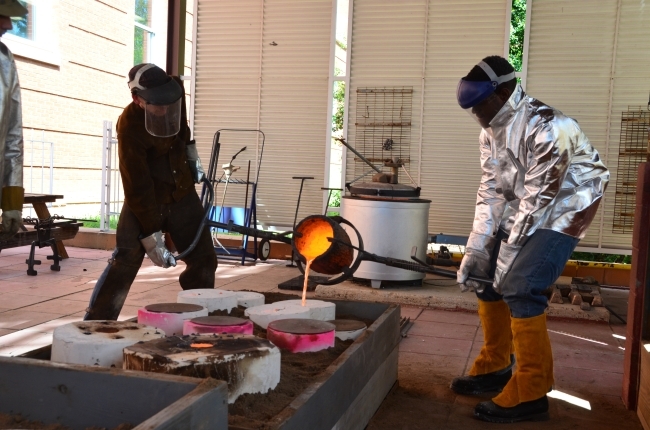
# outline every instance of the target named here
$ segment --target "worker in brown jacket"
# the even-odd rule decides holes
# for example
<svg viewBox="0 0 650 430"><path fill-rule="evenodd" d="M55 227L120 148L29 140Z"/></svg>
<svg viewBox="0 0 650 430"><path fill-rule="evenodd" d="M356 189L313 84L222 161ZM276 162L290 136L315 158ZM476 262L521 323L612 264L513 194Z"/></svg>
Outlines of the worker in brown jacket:
<svg viewBox="0 0 650 430"><path fill-rule="evenodd" d="M141 64L132 68L128 76L133 102L125 108L117 123L119 163L125 197L117 228L116 247L107 267L99 278L91 297L85 320L117 320L129 290L146 253L155 265L166 268L177 265L175 259L165 244L164 235L168 234L178 250L182 252L190 246L201 223L204 212L194 184L200 182L204 173L187 125L183 90L179 80L169 76L160 68L152 64ZM184 260L187 266L178 279L183 289L213 288L217 261L209 231L205 229L196 247Z"/></svg>

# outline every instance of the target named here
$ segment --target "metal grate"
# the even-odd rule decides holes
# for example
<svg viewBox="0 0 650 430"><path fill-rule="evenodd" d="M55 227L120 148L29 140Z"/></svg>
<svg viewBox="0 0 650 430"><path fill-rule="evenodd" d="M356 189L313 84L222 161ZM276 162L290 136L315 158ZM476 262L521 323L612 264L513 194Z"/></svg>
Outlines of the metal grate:
<svg viewBox="0 0 650 430"><path fill-rule="evenodd" d="M407 169L410 162L410 146L412 107L413 87L384 87L380 88L357 88L357 97L355 149L370 161L389 173L390 168L383 168L383 162L397 157L404 162ZM361 159L355 157L355 177L368 172L369 168Z"/></svg>
<svg viewBox="0 0 650 430"><path fill-rule="evenodd" d="M615 203L613 225L613 233L633 233L636 194L637 170L640 163L648 161L648 156L650 152L650 143L648 131L650 124L650 111L644 106L638 107L628 107L628 111L622 113L620 142L615 197Z"/></svg>

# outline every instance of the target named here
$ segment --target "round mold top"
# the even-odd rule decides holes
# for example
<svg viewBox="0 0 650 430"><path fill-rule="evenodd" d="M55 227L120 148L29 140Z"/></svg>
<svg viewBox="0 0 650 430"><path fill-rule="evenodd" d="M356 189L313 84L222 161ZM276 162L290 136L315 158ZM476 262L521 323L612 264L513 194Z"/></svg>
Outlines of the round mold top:
<svg viewBox="0 0 650 430"><path fill-rule="evenodd" d="M331 320L327 322L334 324L336 331L355 331L364 329L367 327L365 323L361 321L348 319L337 319L335 320Z"/></svg>
<svg viewBox="0 0 650 430"><path fill-rule="evenodd" d="M145 309L150 312L159 313L174 313L179 314L189 312L196 312L205 308L199 305L194 304L180 303L159 303L145 306Z"/></svg>
<svg viewBox="0 0 650 430"><path fill-rule="evenodd" d="M249 320L241 318L236 317L224 316L205 316L194 318L190 320L192 323L209 326L233 326L242 325L246 324Z"/></svg>
<svg viewBox="0 0 650 430"><path fill-rule="evenodd" d="M277 320L269 323L268 328L273 330L297 335L310 334L320 334L335 331L335 325L331 323L323 321L310 319L283 319L281 320Z"/></svg>

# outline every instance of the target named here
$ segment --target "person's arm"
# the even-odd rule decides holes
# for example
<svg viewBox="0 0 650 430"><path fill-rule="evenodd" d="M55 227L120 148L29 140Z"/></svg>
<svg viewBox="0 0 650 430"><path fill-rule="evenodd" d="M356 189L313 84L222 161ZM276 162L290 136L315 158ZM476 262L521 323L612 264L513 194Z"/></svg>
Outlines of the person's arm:
<svg viewBox="0 0 650 430"><path fill-rule="evenodd" d="M20 88L16 69L12 59L12 68L11 79L9 83L8 95L11 99L10 106L7 119L8 123L5 152L5 175L3 182L3 187L23 187L23 140L22 123L21 100Z"/></svg>
<svg viewBox="0 0 650 430"><path fill-rule="evenodd" d="M485 286L467 279L470 274L486 278L490 269L490 262L492 253L496 244L496 236L503 213L505 209L506 201L502 194L497 191L499 184L497 176L495 161L492 156L492 143L487 133L482 130L479 140L482 175L477 195L474 221L472 231L469 236L465 249L465 253L457 275L457 281L464 292L470 287L480 292Z"/></svg>
<svg viewBox="0 0 650 430"><path fill-rule="evenodd" d="M480 150L480 159L482 171L482 175L477 195L475 214L472 231L479 234L487 236L496 236L505 208L507 202L503 195L498 189L500 187L499 180L497 176L497 160L492 157L492 143L488 134L483 130L479 138Z"/></svg>
<svg viewBox="0 0 650 430"><path fill-rule="evenodd" d="M144 238L162 229L162 217L155 196L154 184L149 169L147 161L146 147L138 135L144 132L144 130L129 130L128 125L118 124L118 143L119 165L125 196L125 200L139 221L142 229L141 233ZM120 121L125 119L120 117Z"/></svg>
<svg viewBox="0 0 650 430"><path fill-rule="evenodd" d="M0 204L2 211L2 232L3 237L13 236L23 226L22 217L22 208L24 201L23 174L23 145L21 99L20 88L16 68L11 54L9 53L5 61L10 61L11 65L10 79L7 84L6 95L11 101L4 106L9 106L9 111L5 113L8 117L1 119L7 122L7 133L5 141L4 170L4 175L2 183L2 197Z"/></svg>

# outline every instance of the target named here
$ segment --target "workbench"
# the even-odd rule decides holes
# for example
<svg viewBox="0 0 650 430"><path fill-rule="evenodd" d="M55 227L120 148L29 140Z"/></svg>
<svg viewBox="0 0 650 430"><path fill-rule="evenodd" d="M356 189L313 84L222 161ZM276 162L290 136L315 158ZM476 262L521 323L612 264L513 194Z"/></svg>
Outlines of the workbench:
<svg viewBox="0 0 650 430"><path fill-rule="evenodd" d="M55 239L59 257L65 259L69 257L62 241L75 237L82 223L66 220L54 221L51 231L51 236ZM31 204L39 220L46 220L52 217L46 203L52 203L59 199L63 198L63 195L38 194L26 193L24 201L27 204ZM30 245L38 239L37 231L31 225L26 225L28 231L20 231L14 236L6 241L0 242L0 250L4 249Z"/></svg>

